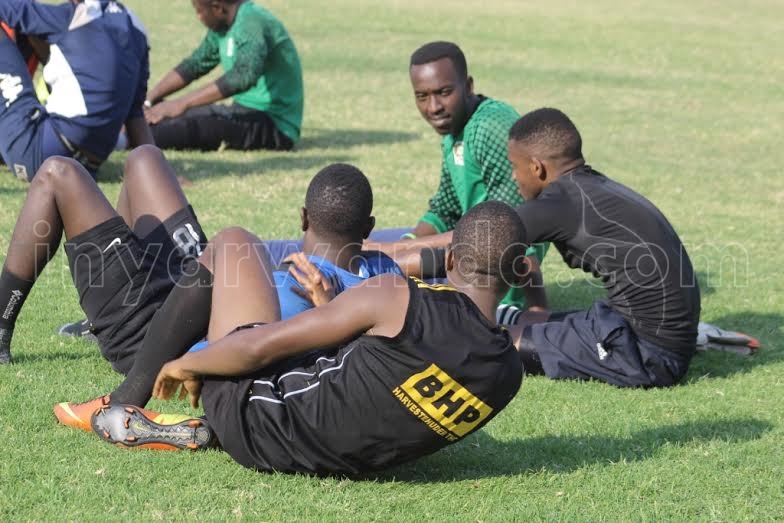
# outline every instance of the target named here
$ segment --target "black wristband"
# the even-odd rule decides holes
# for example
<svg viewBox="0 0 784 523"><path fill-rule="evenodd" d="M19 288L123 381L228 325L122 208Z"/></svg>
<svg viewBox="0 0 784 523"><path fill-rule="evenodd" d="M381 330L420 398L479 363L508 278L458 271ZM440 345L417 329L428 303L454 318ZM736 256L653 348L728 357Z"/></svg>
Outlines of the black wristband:
<svg viewBox="0 0 784 523"><path fill-rule="evenodd" d="M446 277L446 265L445 261L446 247L441 247L435 248L427 247L420 250L421 266L421 278L442 278Z"/></svg>

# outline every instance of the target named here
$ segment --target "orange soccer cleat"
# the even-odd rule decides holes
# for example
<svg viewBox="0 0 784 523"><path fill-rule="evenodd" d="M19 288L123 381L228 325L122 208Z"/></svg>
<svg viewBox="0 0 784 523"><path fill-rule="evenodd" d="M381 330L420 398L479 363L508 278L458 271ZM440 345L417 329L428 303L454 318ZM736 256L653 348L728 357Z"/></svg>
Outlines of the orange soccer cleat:
<svg viewBox="0 0 784 523"><path fill-rule="evenodd" d="M88 432L92 430L90 422L91 416L97 411L103 407L109 405L110 395L106 395L81 403L64 402L54 405L53 411L58 421L62 424L69 427L79 429ZM155 419L163 415L158 413L144 409L140 409L145 415Z"/></svg>

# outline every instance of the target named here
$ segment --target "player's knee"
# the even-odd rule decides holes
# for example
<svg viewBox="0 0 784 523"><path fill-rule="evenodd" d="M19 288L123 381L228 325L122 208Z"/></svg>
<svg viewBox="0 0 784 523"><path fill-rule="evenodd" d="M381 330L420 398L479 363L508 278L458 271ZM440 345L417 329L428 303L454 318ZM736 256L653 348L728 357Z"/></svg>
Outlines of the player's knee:
<svg viewBox="0 0 784 523"><path fill-rule="evenodd" d="M259 239L247 230L241 227L229 227L220 231L208 242L213 245L224 245L233 244L237 245L257 242Z"/></svg>
<svg viewBox="0 0 784 523"><path fill-rule="evenodd" d="M86 174L84 167L74 160L70 158L59 156L53 156L46 159L41 165L33 179L31 185L31 190L40 190L44 188L52 188L67 183L71 183L82 178L82 173Z"/></svg>
<svg viewBox="0 0 784 523"><path fill-rule="evenodd" d="M149 144L145 144L137 147L130 152L126 159L124 170L125 177L142 175L150 170L151 165L159 164L166 161L162 152L157 146Z"/></svg>

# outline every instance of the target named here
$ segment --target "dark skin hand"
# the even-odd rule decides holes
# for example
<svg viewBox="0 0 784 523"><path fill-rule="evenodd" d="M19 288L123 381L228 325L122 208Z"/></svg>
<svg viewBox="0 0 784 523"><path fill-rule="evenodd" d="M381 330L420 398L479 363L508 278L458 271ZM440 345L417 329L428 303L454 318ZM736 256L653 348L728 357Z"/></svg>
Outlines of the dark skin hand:
<svg viewBox="0 0 784 523"><path fill-rule="evenodd" d="M292 287L292 291L298 295L306 299L316 307L324 305L333 300L337 294L332 284L318 269L308 258L303 252L290 254L284 261L286 263L292 263L289 272L297 281L302 286L304 290Z"/></svg>

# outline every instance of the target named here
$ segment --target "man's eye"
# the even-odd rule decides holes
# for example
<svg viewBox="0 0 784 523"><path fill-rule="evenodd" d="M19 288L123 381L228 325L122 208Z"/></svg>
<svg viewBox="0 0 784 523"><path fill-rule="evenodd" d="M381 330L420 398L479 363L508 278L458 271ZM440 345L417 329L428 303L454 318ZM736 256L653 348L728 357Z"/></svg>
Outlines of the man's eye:
<svg viewBox="0 0 784 523"><path fill-rule="evenodd" d="M450 88L446 88L439 91L439 93L440 96L446 96L450 95L453 91L454 90Z"/></svg>

